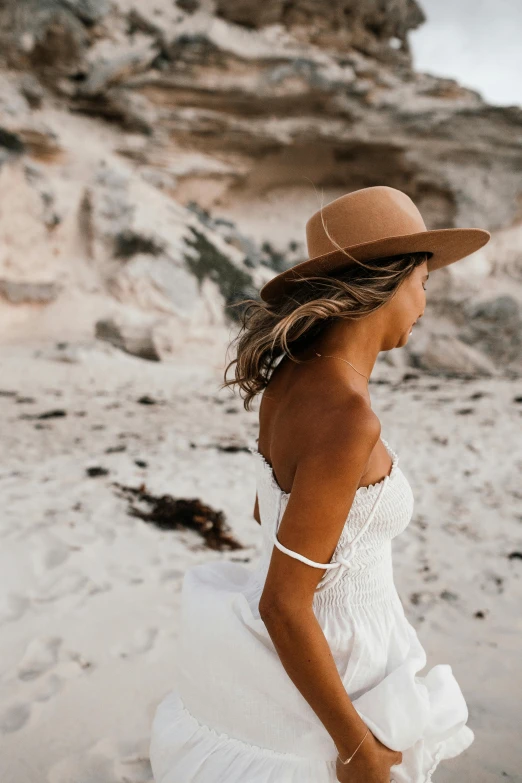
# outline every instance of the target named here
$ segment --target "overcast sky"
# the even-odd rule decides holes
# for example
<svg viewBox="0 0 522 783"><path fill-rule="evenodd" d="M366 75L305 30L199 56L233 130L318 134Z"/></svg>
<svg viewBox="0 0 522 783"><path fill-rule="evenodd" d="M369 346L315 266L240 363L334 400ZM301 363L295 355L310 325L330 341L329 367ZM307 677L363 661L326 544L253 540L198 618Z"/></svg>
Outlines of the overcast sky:
<svg viewBox="0 0 522 783"><path fill-rule="evenodd" d="M427 16L427 21L409 36L416 70L454 78L464 85L479 90L487 102L502 105L522 104L522 0L417 0Z"/></svg>

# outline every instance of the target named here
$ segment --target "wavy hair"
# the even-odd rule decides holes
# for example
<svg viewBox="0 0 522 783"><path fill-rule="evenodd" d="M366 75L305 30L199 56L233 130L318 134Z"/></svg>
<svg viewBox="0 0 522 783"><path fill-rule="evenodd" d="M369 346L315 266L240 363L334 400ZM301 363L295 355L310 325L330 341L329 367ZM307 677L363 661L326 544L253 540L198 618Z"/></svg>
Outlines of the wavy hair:
<svg viewBox="0 0 522 783"><path fill-rule="evenodd" d="M302 363L291 351L304 348L333 321L338 319L355 320L363 318L383 306L415 268L423 263L431 256L431 252L417 252L378 258L365 263L354 258L336 243L327 231L321 210L323 228L336 248L354 263L332 275L296 278L292 283L292 292L270 302L248 298L235 303L235 307L246 305L240 316L240 330L227 349L236 347L236 358L229 362L224 371L224 382L220 388L238 386L244 399L244 408L248 411L255 396L266 388L274 368L281 356L286 355L295 363ZM235 378L227 381L228 370L235 364Z"/></svg>

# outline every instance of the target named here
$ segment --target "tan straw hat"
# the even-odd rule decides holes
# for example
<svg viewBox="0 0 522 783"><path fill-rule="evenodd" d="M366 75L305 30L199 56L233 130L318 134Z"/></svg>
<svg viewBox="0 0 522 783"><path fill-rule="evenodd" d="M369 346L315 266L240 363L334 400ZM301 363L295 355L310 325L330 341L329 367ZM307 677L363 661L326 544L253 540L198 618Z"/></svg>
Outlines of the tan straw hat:
<svg viewBox="0 0 522 783"><path fill-rule="evenodd" d="M410 197L401 191L387 186L374 186L355 191L341 196L322 208L322 215L328 234L334 239L333 243L323 228L320 209L306 223L308 259L291 267L273 278L262 287L260 295L264 301L276 300L286 293L291 293L293 280L318 275L330 276L334 273L354 265L354 261L337 249L335 243L357 260L366 262L373 259L413 252L426 252L431 254L427 263L429 272L448 265L465 257L476 251L488 242L491 235L487 230L476 228L455 228L428 230L418 209Z"/></svg>

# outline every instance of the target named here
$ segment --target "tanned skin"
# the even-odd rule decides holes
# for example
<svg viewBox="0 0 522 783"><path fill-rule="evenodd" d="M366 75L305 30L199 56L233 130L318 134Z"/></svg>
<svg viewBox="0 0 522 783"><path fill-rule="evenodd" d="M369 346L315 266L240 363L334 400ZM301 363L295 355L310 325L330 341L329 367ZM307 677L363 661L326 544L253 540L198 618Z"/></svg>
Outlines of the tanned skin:
<svg viewBox="0 0 522 783"><path fill-rule="evenodd" d="M381 481L391 470L391 459L380 437L381 425L371 406L368 383L378 353L405 345L415 321L422 316L426 305L425 284L429 274L426 262L413 270L388 302L375 312L358 321L335 320L298 358L307 360L305 364L297 364L284 357L275 370L261 399L258 449L272 468L275 479L284 492L291 493L279 527L278 538L283 545L317 562L328 563L334 552L358 488ZM260 614L287 673L327 729L343 759L351 755L365 734L367 727L354 708L338 672L329 645L311 607L315 590L325 571L301 562L274 547L259 607ZM349 765L336 764L339 783L390 783L390 767L402 762L402 753L386 747L370 732ZM327 358L324 353L348 359L360 373L338 358ZM258 499L256 495L254 518L260 523ZM316 357L313 348L324 356Z"/></svg>

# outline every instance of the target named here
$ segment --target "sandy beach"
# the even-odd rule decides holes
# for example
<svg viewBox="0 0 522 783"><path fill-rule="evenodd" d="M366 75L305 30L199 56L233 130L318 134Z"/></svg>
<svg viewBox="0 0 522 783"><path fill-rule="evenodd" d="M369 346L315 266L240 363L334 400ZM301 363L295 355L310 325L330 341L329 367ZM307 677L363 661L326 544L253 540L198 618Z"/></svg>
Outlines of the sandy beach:
<svg viewBox="0 0 522 783"><path fill-rule="evenodd" d="M73 345L27 343L2 347L2 421L1 609L2 667L0 683L1 783L152 783L148 752L150 724L156 704L175 683L180 588L186 567L218 557L253 563L260 543L260 530L252 515L255 493L254 465L246 447L257 437L257 412L245 412L238 396L218 389L223 376L219 362L145 362L98 342L86 341ZM519 781L522 758L519 741L522 544L520 388L507 379L444 380L391 368L379 360L372 375L371 402L415 492L415 511L409 527L394 542L395 581L405 609L427 651L429 664L450 663L468 702L475 741L467 753L440 766L436 783ZM129 513L130 501L118 491L117 485L146 488L151 495L198 500L223 514L240 549L216 551L194 530L164 530Z"/></svg>

